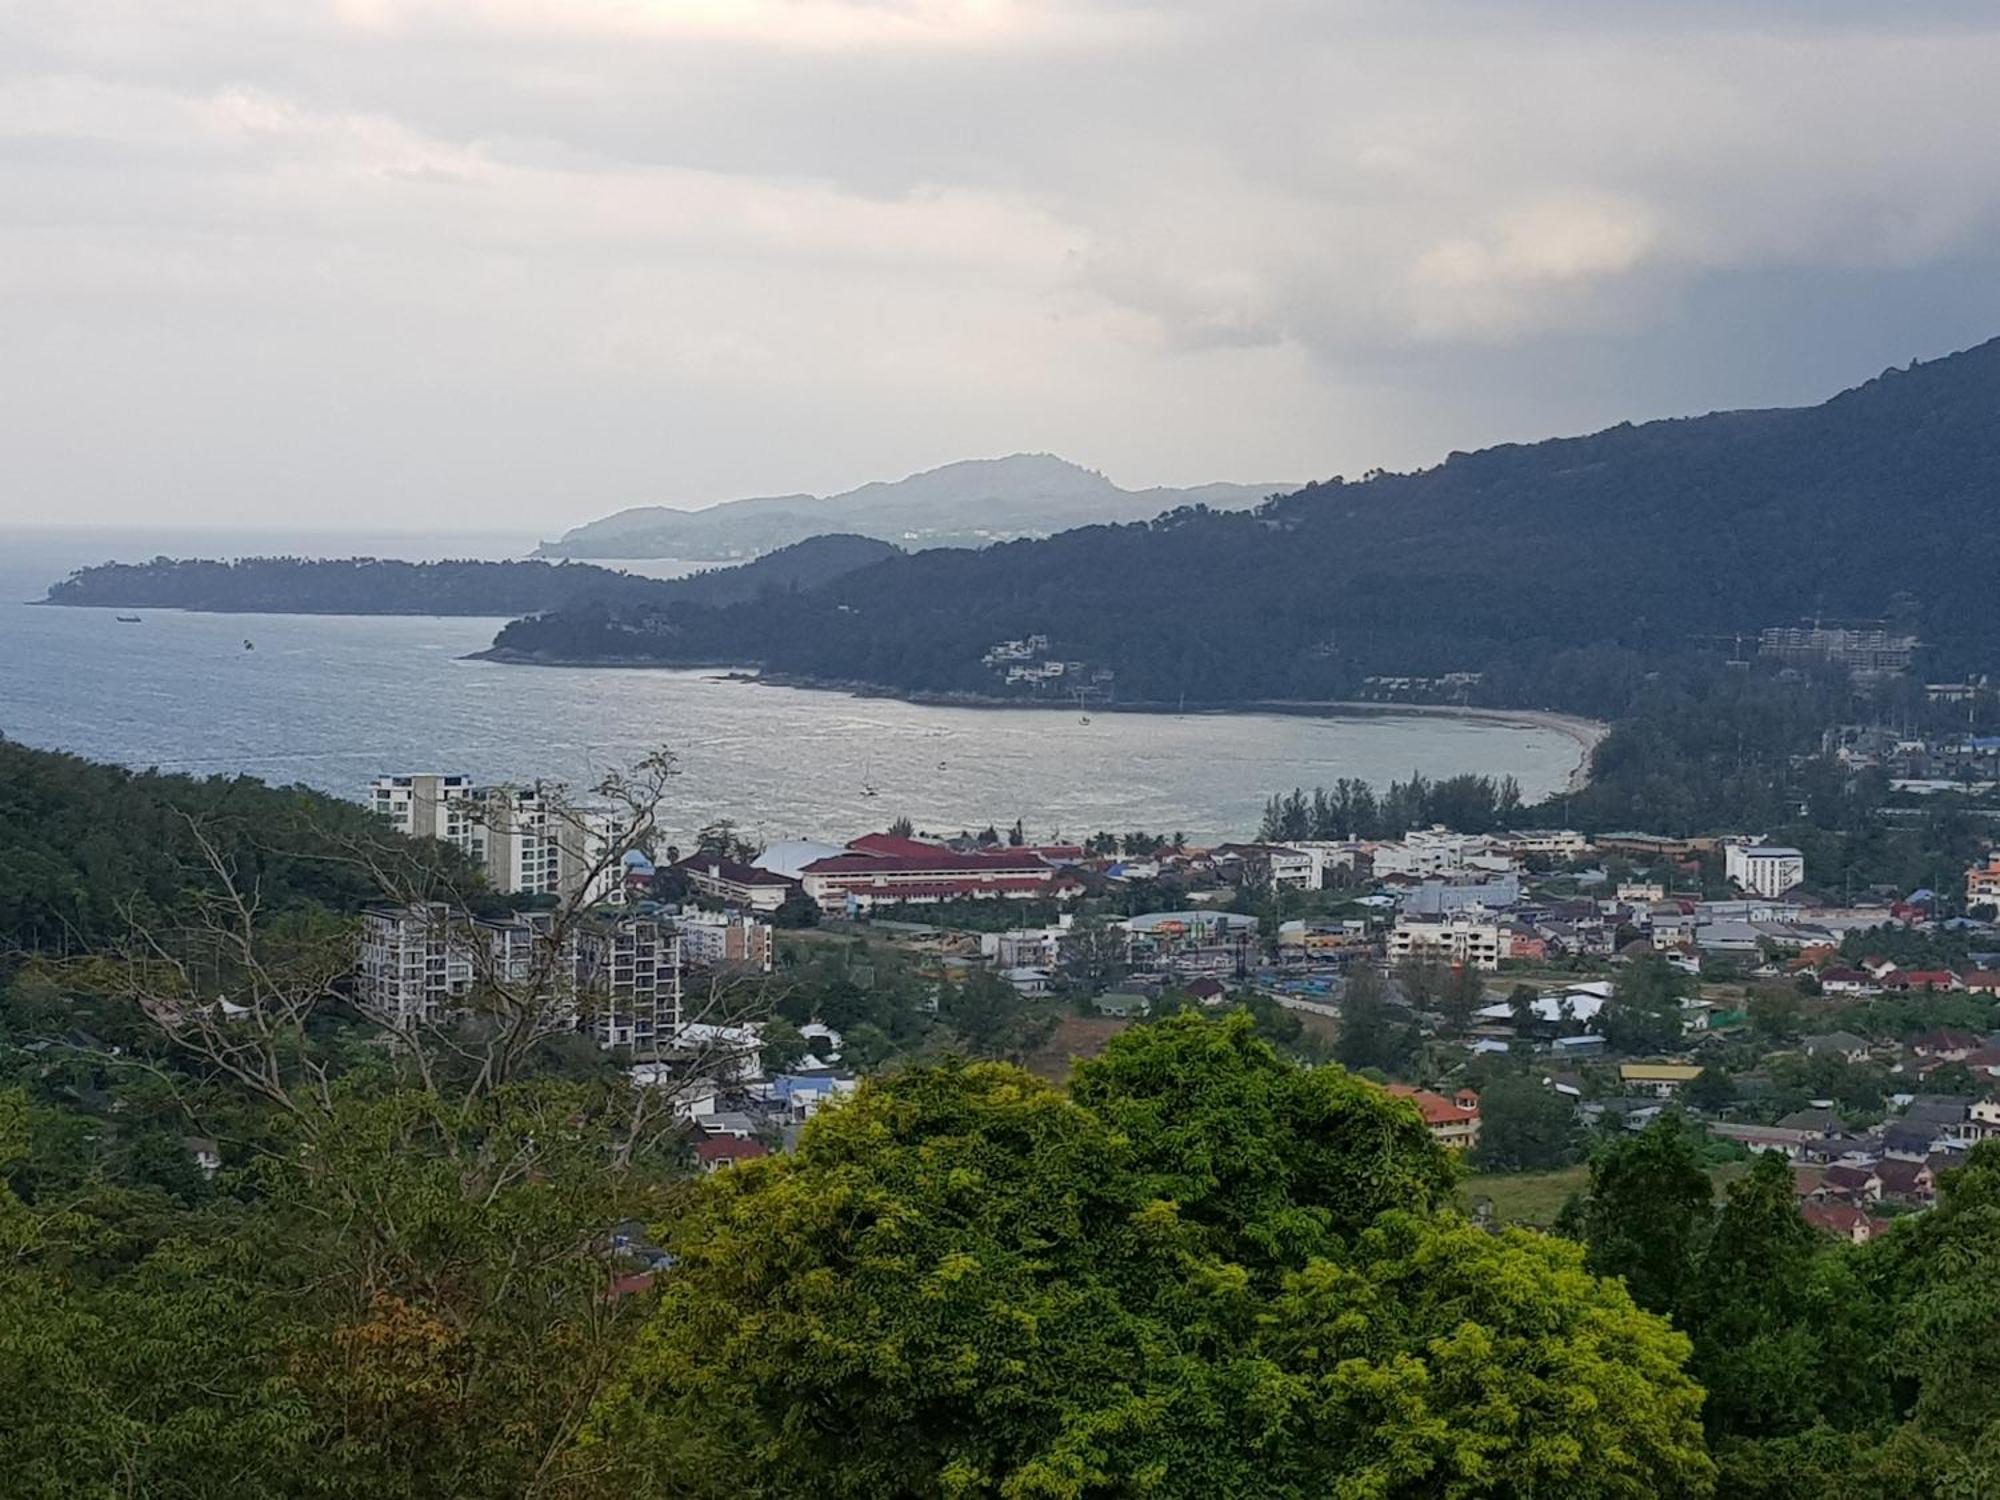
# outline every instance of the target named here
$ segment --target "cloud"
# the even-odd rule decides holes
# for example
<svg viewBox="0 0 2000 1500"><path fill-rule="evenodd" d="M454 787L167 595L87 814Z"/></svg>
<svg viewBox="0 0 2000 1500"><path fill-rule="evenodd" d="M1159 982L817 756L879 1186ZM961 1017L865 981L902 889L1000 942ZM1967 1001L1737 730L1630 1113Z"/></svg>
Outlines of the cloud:
<svg viewBox="0 0 2000 1500"><path fill-rule="evenodd" d="M168 475L177 501L214 520L256 512L277 493L389 516L419 494L444 517L573 520L615 504L842 485L972 453L1054 447L1133 483L1314 474L1431 460L1448 449L1677 409L1819 395L1879 367L1994 332L2000 157L1990 151L2000 21L1972 4L1570 0L79 0L10 10L0 70L0 306L12 334L0 371L0 420L23 513L139 514ZM1769 316L1745 318L1739 293L1754 286Z"/></svg>

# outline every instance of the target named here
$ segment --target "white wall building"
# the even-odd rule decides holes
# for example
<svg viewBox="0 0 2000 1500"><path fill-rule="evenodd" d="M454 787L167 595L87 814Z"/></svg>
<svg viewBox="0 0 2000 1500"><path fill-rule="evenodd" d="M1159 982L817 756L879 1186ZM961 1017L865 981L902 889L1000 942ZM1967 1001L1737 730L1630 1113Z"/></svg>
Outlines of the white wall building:
<svg viewBox="0 0 2000 1500"><path fill-rule="evenodd" d="M1745 891L1773 899L1804 882L1805 867L1802 853L1795 848L1748 842L1728 844L1725 848L1725 875Z"/></svg>
<svg viewBox="0 0 2000 1500"><path fill-rule="evenodd" d="M1388 938L1388 956L1392 963L1407 960L1448 963L1486 970L1496 970L1504 953L1504 930L1496 923L1454 917L1441 920L1399 919Z"/></svg>
<svg viewBox="0 0 2000 1500"><path fill-rule="evenodd" d="M409 837L438 839L473 854L476 824L476 793L469 777L461 774L417 773L378 777L370 784L369 803L371 810L388 821L397 832Z"/></svg>

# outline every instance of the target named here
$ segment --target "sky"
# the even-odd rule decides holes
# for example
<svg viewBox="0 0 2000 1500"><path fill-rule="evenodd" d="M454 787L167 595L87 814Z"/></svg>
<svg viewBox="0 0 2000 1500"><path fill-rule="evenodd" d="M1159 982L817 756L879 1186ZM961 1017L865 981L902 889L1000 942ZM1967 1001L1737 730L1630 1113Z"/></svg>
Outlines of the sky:
<svg viewBox="0 0 2000 1500"><path fill-rule="evenodd" d="M0 523L559 530L622 506L841 489L966 458L1049 450L1137 485L1292 481L1431 464L1451 451L1732 406L1809 403L1881 371L2000 333L2000 5L1925 0L555 0L0 0Z"/></svg>

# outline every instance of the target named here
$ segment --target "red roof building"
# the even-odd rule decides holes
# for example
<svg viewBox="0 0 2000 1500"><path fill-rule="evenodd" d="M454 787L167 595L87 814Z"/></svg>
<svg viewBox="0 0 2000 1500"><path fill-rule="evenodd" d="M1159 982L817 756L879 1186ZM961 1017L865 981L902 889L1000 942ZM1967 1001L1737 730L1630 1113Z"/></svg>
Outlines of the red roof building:
<svg viewBox="0 0 2000 1500"><path fill-rule="evenodd" d="M705 1172L714 1172L744 1161L766 1157L770 1154L768 1147L754 1139L725 1136L709 1136L695 1142L693 1149L697 1161Z"/></svg>
<svg viewBox="0 0 2000 1500"><path fill-rule="evenodd" d="M1080 887L1034 850L1001 847L962 852L940 845L889 834L869 834L852 842L845 852L807 864L800 873L805 891L824 909L839 909L851 899L861 905L939 902L966 899L1031 899L1074 894Z"/></svg>
<svg viewBox="0 0 2000 1500"><path fill-rule="evenodd" d="M1400 1084L1389 1084L1386 1090L1393 1096L1409 1100L1416 1104L1433 1138L1450 1150L1470 1150L1477 1144L1480 1126L1478 1094L1468 1089L1461 1089L1450 1100L1431 1091Z"/></svg>
<svg viewBox="0 0 2000 1500"><path fill-rule="evenodd" d="M1815 1228L1856 1244L1864 1244L1889 1228L1889 1220L1872 1217L1852 1204L1837 1202L1813 1202L1805 1204L1801 1211L1805 1220Z"/></svg>
<svg viewBox="0 0 2000 1500"><path fill-rule="evenodd" d="M1982 1047L1982 1039L1970 1032L1949 1027L1921 1035L1912 1042L1912 1050L1919 1057L1946 1062L1961 1061Z"/></svg>

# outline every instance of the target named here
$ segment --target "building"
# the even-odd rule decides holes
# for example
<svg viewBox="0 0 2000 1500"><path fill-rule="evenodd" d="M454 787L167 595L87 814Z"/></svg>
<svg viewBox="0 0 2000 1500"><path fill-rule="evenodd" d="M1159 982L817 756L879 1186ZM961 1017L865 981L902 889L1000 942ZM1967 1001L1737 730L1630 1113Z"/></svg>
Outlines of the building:
<svg viewBox="0 0 2000 1500"><path fill-rule="evenodd" d="M799 882L774 872L714 855L698 853L672 866L698 894L764 915L777 911L799 886Z"/></svg>
<svg viewBox="0 0 2000 1500"><path fill-rule="evenodd" d="M578 936L578 1005L581 1026L605 1049L628 1048L638 1057L652 1057L680 1028L682 1012L682 960L680 935L651 917L586 924Z"/></svg>
<svg viewBox="0 0 2000 1500"><path fill-rule="evenodd" d="M1965 876L1967 905L2000 905L2000 852L1989 854L1986 864L1968 869Z"/></svg>
<svg viewBox="0 0 2000 1500"><path fill-rule="evenodd" d="M690 967L710 969L727 967L769 973L773 966L773 933L771 925L747 914L688 911L676 919L683 963Z"/></svg>
<svg viewBox="0 0 2000 1500"><path fill-rule="evenodd" d="M1579 831L1563 829L1559 830L1516 830L1500 836L1495 840L1495 847L1500 852L1523 858L1538 858L1557 861L1570 861L1584 858L1590 853L1591 844Z"/></svg>
<svg viewBox="0 0 2000 1500"><path fill-rule="evenodd" d="M551 913L524 913L502 920L478 919L437 902L365 911L355 985L355 1002L366 1013L395 1030L444 1024L476 1002L481 993L511 1006L537 1006L547 1028L580 1028L605 1047L629 1047L645 1053L679 1025L681 998L679 945L674 935L651 918L559 924Z"/></svg>
<svg viewBox="0 0 2000 1500"><path fill-rule="evenodd" d="M369 808L405 837L438 839L473 854L477 817L476 794L470 777L460 774L421 773L378 777L370 784Z"/></svg>
<svg viewBox="0 0 2000 1500"><path fill-rule="evenodd" d="M1399 919L1388 938L1388 956L1391 961L1438 962L1492 971L1498 969L1507 941L1503 927L1493 922L1452 917L1435 920Z"/></svg>
<svg viewBox="0 0 2000 1500"><path fill-rule="evenodd" d="M1803 883L1805 876L1803 853L1794 848L1746 842L1728 844L1725 849L1725 876L1742 889L1765 897L1774 898Z"/></svg>
<svg viewBox="0 0 2000 1500"><path fill-rule="evenodd" d="M1699 1064L1625 1063L1620 1066L1620 1078L1628 1092L1663 1098L1673 1098L1684 1087L1700 1076L1704 1070Z"/></svg>
<svg viewBox="0 0 2000 1500"><path fill-rule="evenodd" d="M623 857L631 834L622 815L608 808L572 805L556 784L478 787L465 775L416 773L378 777L371 785L367 804L398 832L411 837L434 838L458 847L482 872L490 889L505 894L541 894L593 904L610 896L624 883Z"/></svg>
<svg viewBox="0 0 2000 1500"><path fill-rule="evenodd" d="M953 900L1044 899L1072 894L1082 888L1038 854L1024 849L1000 848L960 851L936 844L888 834L875 834L853 841L843 853L807 864L800 873L805 894L829 911L882 904L931 904Z"/></svg>
<svg viewBox="0 0 2000 1500"><path fill-rule="evenodd" d="M1860 676L1894 675L1907 671L1920 641L1916 637L1892 633L1880 628L1813 627L1766 627L1759 635L1759 655L1798 665L1822 660L1841 666Z"/></svg>
<svg viewBox="0 0 2000 1500"><path fill-rule="evenodd" d="M1395 1097L1409 1100L1417 1106L1433 1139L1448 1149L1468 1152L1477 1145L1480 1131L1479 1097L1473 1090L1462 1089L1449 1099L1427 1090L1391 1083L1386 1090Z"/></svg>

